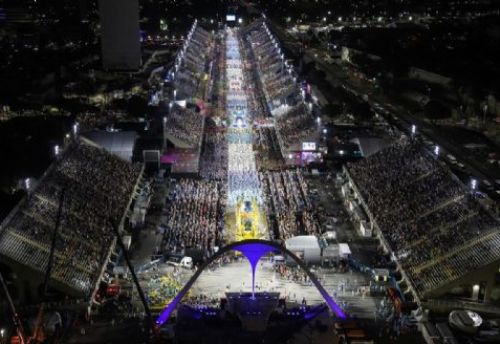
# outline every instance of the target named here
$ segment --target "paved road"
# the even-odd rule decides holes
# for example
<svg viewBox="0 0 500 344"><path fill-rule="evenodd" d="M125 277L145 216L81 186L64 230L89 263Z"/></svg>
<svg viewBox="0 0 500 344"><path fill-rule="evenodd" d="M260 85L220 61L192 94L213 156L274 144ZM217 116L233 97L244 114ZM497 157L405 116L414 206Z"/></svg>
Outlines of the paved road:
<svg viewBox="0 0 500 344"><path fill-rule="evenodd" d="M193 296L202 294L211 297L222 297L226 291L237 292L242 291L251 293L251 273L249 264L245 261L238 261L211 271L204 271L191 289ZM364 298L356 293L339 291L339 285L348 281L352 289L357 290L358 287L369 283L365 277L359 273L336 273L331 269L321 269L316 272L325 288L332 295L337 295L336 301L348 303L348 312L355 315L359 318L373 319L375 310L380 298L367 296ZM276 291L283 295L288 296L291 301L295 300L300 303L304 297L309 304L322 303L323 299L315 287L310 284L299 283L281 278L271 267L270 263L266 262L257 269L256 278L256 290Z"/></svg>

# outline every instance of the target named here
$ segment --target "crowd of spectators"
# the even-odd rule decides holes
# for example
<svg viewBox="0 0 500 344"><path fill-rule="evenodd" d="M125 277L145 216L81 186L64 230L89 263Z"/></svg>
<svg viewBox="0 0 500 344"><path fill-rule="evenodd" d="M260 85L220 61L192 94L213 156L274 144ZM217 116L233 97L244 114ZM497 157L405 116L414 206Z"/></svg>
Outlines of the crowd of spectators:
<svg viewBox="0 0 500 344"><path fill-rule="evenodd" d="M440 264L464 255L470 256L469 245L478 241L488 245L488 241L494 239L489 235L498 230L499 223L477 200L474 195L428 152L424 151L418 141L402 138L391 146L361 161L347 165L347 171L360 193L363 200L402 266L416 285L423 289L434 288L468 272L465 266L460 266L458 271L441 269ZM425 274L422 271L434 271Z"/></svg>
<svg viewBox="0 0 500 344"><path fill-rule="evenodd" d="M252 77L260 82L254 83L259 86L259 92L253 92L255 98L250 98L253 104L261 105L264 109L268 108L275 118L275 127L282 154L295 148L302 149L301 143L305 141L312 142L317 141L319 133L313 113L305 104L300 93L300 89L293 74L293 69L285 60L277 42L262 21L256 21L245 32L247 50L251 51L253 59L249 59L256 65L253 69L257 75Z"/></svg>
<svg viewBox="0 0 500 344"><path fill-rule="evenodd" d="M280 239L286 239L298 235L319 235L319 228L317 219L313 211L309 196L307 184L299 170L295 171L286 170L281 172L264 172L260 173L260 182L265 196L267 212L270 216L276 220L277 234Z"/></svg>
<svg viewBox="0 0 500 344"><path fill-rule="evenodd" d="M282 168L284 164L283 158L281 153L279 141L274 128L264 127L254 129L254 149L256 152L256 161L258 170L277 170Z"/></svg>
<svg viewBox="0 0 500 344"><path fill-rule="evenodd" d="M200 174L204 179L217 180L222 181L227 177L228 159L228 146L226 138L226 132L222 130L218 130L215 126L210 126L210 128L206 128L204 135L204 141L202 153L200 159Z"/></svg>
<svg viewBox="0 0 500 344"><path fill-rule="evenodd" d="M264 93L269 103L274 109L276 103L281 103L288 98L298 95L299 90L291 75L286 64L283 56L273 37L267 32L263 24L257 29L250 32L247 37L253 52L260 76Z"/></svg>
<svg viewBox="0 0 500 344"><path fill-rule="evenodd" d="M174 86L177 92L176 99L186 99L191 98L198 93L203 74L209 73L209 62L207 57L211 55L212 41L212 35L207 31L195 24L193 31L188 36L175 61L177 68L175 68Z"/></svg>
<svg viewBox="0 0 500 344"><path fill-rule="evenodd" d="M204 123L204 117L192 109L174 104L166 119L165 128L166 133L193 148L197 147L201 145Z"/></svg>
<svg viewBox="0 0 500 344"><path fill-rule="evenodd" d="M166 223L162 224L166 227L163 243L163 249L171 252L180 251L187 248L203 250L203 252L212 253L215 246L220 246L222 239L222 232L224 223L223 218L225 210L225 190L222 183L215 181L188 179L179 179L174 185L168 196L166 214Z"/></svg>
<svg viewBox="0 0 500 344"><path fill-rule="evenodd" d="M62 191L64 195L60 223L55 243L55 257L52 270L51 278L81 293L88 295L92 292L100 275L101 269L114 242L115 235L110 225L118 225L126 212L134 195L142 170L140 166L133 165L101 149L76 139L63 153L61 157L49 169L37 185L3 225L0 234L0 254L9 257L17 262L41 273L45 274Z"/></svg>
<svg viewBox="0 0 500 344"><path fill-rule="evenodd" d="M312 114L307 108L303 102L297 105L289 108L281 114L275 116L275 128L283 149L288 149L297 145L304 141L317 141L318 127ZM300 149L303 147L297 147Z"/></svg>

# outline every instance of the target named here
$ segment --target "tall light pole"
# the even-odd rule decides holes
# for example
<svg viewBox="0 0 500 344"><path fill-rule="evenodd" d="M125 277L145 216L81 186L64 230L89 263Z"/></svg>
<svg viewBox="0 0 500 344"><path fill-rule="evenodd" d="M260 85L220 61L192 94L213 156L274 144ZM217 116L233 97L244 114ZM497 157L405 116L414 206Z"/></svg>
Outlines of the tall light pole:
<svg viewBox="0 0 500 344"><path fill-rule="evenodd" d="M11 297L4 279L1 272L0 273L0 283L3 288L5 294L13 317L13 322L16 328L18 335L21 344L27 344L24 329L20 318L14 305L13 301ZM3 341L4 331L2 331L2 343Z"/></svg>

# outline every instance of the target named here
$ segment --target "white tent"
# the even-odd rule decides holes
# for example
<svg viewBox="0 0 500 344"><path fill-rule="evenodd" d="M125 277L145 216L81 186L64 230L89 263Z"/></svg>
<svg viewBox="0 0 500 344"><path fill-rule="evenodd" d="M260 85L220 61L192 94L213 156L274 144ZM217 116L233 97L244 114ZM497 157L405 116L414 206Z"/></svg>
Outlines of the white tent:
<svg viewBox="0 0 500 344"><path fill-rule="evenodd" d="M346 243L339 243L339 256L342 258L347 258L351 255L351 251L349 245Z"/></svg>
<svg viewBox="0 0 500 344"><path fill-rule="evenodd" d="M297 236L287 239L285 243L286 248L295 254L303 259L306 264L316 264L320 262L321 258L321 249L319 245L318 239L314 236Z"/></svg>

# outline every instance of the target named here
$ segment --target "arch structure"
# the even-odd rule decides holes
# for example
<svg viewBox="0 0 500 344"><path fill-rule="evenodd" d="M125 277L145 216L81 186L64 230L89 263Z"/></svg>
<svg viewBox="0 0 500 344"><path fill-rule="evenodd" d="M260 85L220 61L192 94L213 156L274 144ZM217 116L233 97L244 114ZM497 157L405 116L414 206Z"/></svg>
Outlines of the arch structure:
<svg viewBox="0 0 500 344"><path fill-rule="evenodd" d="M257 265L260 258L270 252L279 252L292 258L308 276L332 311L340 318L346 318L346 314L343 311L323 287L316 277L309 269L304 262L293 253L278 243L266 240L256 239L249 239L232 243L222 248L215 254L208 259L194 274L174 298L160 314L156 322L160 326L166 322L179 303L205 269L206 267L229 251L239 251L247 258L250 263L252 271L252 293L254 293L255 275Z"/></svg>

